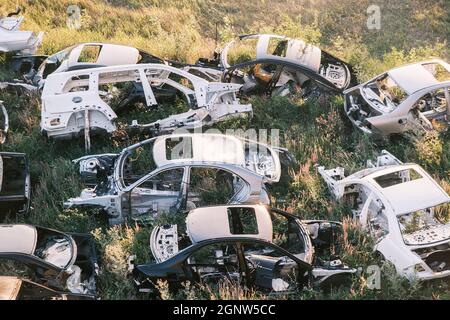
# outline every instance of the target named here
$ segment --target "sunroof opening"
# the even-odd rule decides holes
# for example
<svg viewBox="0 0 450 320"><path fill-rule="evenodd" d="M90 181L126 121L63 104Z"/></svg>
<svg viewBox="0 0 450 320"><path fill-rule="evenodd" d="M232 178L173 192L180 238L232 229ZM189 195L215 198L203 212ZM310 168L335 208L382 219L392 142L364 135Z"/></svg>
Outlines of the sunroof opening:
<svg viewBox="0 0 450 320"><path fill-rule="evenodd" d="M383 175L379 176L373 179L383 188L385 188L415 180L420 179L423 177L415 170L411 168L410 169L402 170Z"/></svg>
<svg viewBox="0 0 450 320"><path fill-rule="evenodd" d="M236 235L254 234L258 234L258 228L256 216L254 208L228 208L228 218L230 230L230 233Z"/></svg>
<svg viewBox="0 0 450 320"><path fill-rule="evenodd" d="M184 137L182 138L168 138L165 140L166 158L168 160L191 159L193 158L192 143L192 137Z"/></svg>

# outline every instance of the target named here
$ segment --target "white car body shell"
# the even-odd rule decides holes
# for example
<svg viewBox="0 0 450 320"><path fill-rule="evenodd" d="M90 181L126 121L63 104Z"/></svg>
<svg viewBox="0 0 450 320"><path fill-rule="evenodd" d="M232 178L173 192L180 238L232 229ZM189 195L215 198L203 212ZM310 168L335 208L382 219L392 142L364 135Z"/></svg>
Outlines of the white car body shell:
<svg viewBox="0 0 450 320"><path fill-rule="evenodd" d="M241 86L236 84L218 83L212 83L179 69L163 64L140 64L136 65L125 65L96 68L51 74L46 79L42 95L41 128L49 137L68 138L80 134L87 126L91 129L100 129L110 133L116 130L114 122L117 116L110 106L101 99L98 85L131 81L141 84L144 92L146 104L151 107L158 104L152 86L166 84L182 92L190 100L189 96L194 96L196 107L184 113L168 117L146 126L156 127L162 131L170 131L180 128L192 129L252 112L251 105L241 105L235 95ZM169 78L171 73L189 80L194 88L191 88Z"/></svg>
<svg viewBox="0 0 450 320"><path fill-rule="evenodd" d="M318 170L324 179L336 200L341 202L348 191L367 190L367 197L361 204L358 209L353 212L355 217L366 231L371 232L368 224L369 210L370 203L376 203L386 219L388 224L388 233L378 239L374 249L382 254L385 259L393 263L398 273L410 279L428 280L450 276L450 269L439 272L432 270L414 250L428 248L436 251L440 250L432 249L442 245L450 247L450 223L434 228L425 228L414 234L423 240L422 244L412 242L407 234L402 234L398 217L416 211L450 202L450 197L429 174L416 164L404 164L385 150L375 164L368 162L369 168L346 177L344 175L344 169L340 167L328 170L320 166ZM407 169L412 169L419 174L421 178L383 188L375 181L377 177ZM450 249L446 252L450 256Z"/></svg>

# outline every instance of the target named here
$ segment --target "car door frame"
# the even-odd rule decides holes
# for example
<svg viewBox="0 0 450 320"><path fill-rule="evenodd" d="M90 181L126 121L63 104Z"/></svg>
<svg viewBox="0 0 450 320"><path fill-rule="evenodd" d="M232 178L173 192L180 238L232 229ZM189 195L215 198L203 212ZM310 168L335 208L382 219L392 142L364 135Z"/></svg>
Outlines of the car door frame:
<svg viewBox="0 0 450 320"><path fill-rule="evenodd" d="M66 269L60 268L41 259L33 255L21 253L13 252L5 252L0 254L0 260L5 260L14 261L20 263L24 265L34 272L39 281L48 282L48 285L54 288L59 288L52 284L54 280L62 289L65 285L62 281L66 273ZM47 276L49 271L53 273L53 271L55 275Z"/></svg>
<svg viewBox="0 0 450 320"><path fill-rule="evenodd" d="M189 253L186 253L186 256L181 263L182 268L184 272L186 279L192 279L192 281L199 282L197 275L191 270L189 265L188 260L191 256L203 248L212 245L222 244L233 245L235 248L236 253L239 273L241 277L244 273L246 268L242 263L246 263L242 259L240 252L239 243L236 239L230 238L224 238L220 239L213 239L198 243L192 249ZM245 281L246 281L246 277L245 279L240 279Z"/></svg>
<svg viewBox="0 0 450 320"><path fill-rule="evenodd" d="M242 262L245 269L244 274L245 282L248 288L256 288L255 284L250 282L251 280L248 275L249 273L248 266L245 259L244 246L247 244L262 244L273 248L281 252L286 256L297 264L298 268L297 280L297 284L300 288L304 286L305 282L301 279L305 279L305 275L307 272L309 276L313 270L313 266L306 262L296 257L286 250L280 247L273 243L260 239L249 238L247 239L242 239L238 241L239 246L238 249L240 258L238 259ZM291 291L283 291L279 293L286 293ZM307 280L310 277L306 277Z"/></svg>
<svg viewBox="0 0 450 320"><path fill-rule="evenodd" d="M369 206L373 200L379 200L383 206L385 211L391 210L388 202L384 198L381 192L368 183L361 181L349 181L342 185L344 189L350 185L358 185L364 187L368 192L365 202L361 205L361 209L357 217L353 216L355 218L359 221L364 231L365 230L372 235L370 228L369 230L368 220L367 222ZM388 217L389 229L391 223ZM381 237L377 242L381 241L382 239ZM344 194L343 198L346 195Z"/></svg>
<svg viewBox="0 0 450 320"><path fill-rule="evenodd" d="M182 179L179 193L178 198L179 204L177 204L177 212L183 208L183 195L186 194L186 182L188 169L186 165L178 164L180 165L169 165L158 168L149 173L145 175L137 181L125 188L119 200L121 203L121 208L122 212L127 212L131 218L132 206L132 200L131 196L134 189L139 187L143 183L149 179L163 172L178 169L183 169L183 175ZM126 207L124 207L124 202L126 203ZM126 200L123 201L124 196Z"/></svg>
<svg viewBox="0 0 450 320"><path fill-rule="evenodd" d="M22 204L22 209L17 212L10 212L14 214L20 213L27 214L30 208L31 198L31 187L29 167L29 162L27 157L25 153L5 152L0 152L0 157L7 156L18 160L23 159L24 163L24 189L22 194L13 195L7 196L0 196L0 202L11 202L19 204ZM23 197L23 200L18 199ZM4 175L2 174L4 179Z"/></svg>
<svg viewBox="0 0 450 320"><path fill-rule="evenodd" d="M212 168L218 170L224 171L231 174L236 176L246 184L238 190L234 192L230 198L227 203L221 204L224 205L232 204L237 195L245 188L251 190L251 185L250 187L249 182L237 173L229 169L219 165L215 164L192 164L187 166L186 167L187 171L185 187L185 193L183 197L181 209L186 209L191 184L190 180L191 176L191 170L194 168L207 168L211 169ZM219 205L217 204L208 204L208 206L213 205Z"/></svg>

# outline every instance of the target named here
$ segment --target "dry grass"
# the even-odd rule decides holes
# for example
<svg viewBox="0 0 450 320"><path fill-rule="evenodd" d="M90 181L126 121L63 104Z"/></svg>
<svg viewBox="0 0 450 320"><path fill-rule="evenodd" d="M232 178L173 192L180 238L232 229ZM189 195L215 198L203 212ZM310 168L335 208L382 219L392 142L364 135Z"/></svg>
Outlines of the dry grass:
<svg viewBox="0 0 450 320"><path fill-rule="evenodd" d="M217 44L221 45L236 34L262 32L278 33L301 38L317 44L354 65L361 81L392 67L433 56L449 59L448 42L450 9L446 0L395 2L384 0L376 1L382 11L382 30L368 30L366 26L366 8L374 2L367 0L324 1L294 0L267 0L236 2L228 0L177 0L173 1L151 0L32 0L17 0L18 4L25 8L25 28L46 33L40 53L49 54L78 42L102 41L132 45L162 57L193 62L199 57L211 55L216 45L216 25L218 30ZM381 260L371 251L373 243L349 217L350 211L345 207L332 205L324 184L316 172L315 165L344 166L349 174L362 168L366 160L385 148L406 162L419 162L449 190L450 147L448 134L422 138L414 142L402 137L380 147L353 129L342 115L342 97L326 97L319 101L301 101L279 98L268 100L256 97L251 99L255 113L254 118L229 121L218 125L220 129L235 128L280 129L282 146L288 147L298 162L271 191L274 202L277 206L291 210L304 218L323 218L343 221L345 231L343 259L348 264L366 269L371 264L381 264ZM64 200L79 193L81 187L78 175L69 160L84 155L83 139L63 143L45 139L39 131L40 100L38 95L23 95L0 92L0 100L4 100L11 117L11 131L2 150L26 152L30 158L33 187L33 210L29 217L19 217L17 221L39 224L67 231L92 232L96 238L101 268L99 280L99 296L104 299L138 299L127 270L128 255L135 254L141 263L149 260L148 238L150 230L133 226L108 228L99 215L81 210L64 210L61 205ZM397 276L391 265L385 264L383 268L383 286L381 291L368 290L365 284L367 276L363 273L355 279L351 288L326 294L308 287L291 299L405 299L409 298L432 299L449 299L449 280L440 280L427 285L415 284L411 286ZM161 282L161 291L164 299L266 299L266 295L244 291L230 284L223 284L216 288L194 286L187 283L177 296L168 292ZM137 140L121 131L113 137L99 137L93 140L92 153L115 152ZM66 8L74 3L82 8L82 25L80 30L69 30L66 25ZM152 112L134 111L124 117L143 121L168 116L177 106ZM0 80L13 77L4 64L5 57L0 57ZM0 13L14 11L14 3L1 1ZM161 221L171 220L165 216Z"/></svg>

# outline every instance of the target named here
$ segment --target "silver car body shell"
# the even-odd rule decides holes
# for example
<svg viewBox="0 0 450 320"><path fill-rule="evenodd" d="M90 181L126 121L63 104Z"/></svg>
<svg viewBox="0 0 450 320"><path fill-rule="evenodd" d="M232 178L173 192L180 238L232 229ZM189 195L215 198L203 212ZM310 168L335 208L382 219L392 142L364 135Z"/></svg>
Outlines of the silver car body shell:
<svg viewBox="0 0 450 320"><path fill-rule="evenodd" d="M174 195L179 202L187 192L189 171L190 167L218 168L233 173L242 179L244 183L244 187L238 190L229 201L238 204L269 204L270 200L264 186L265 178L245 168L227 163L187 161L183 163L171 163L157 168L130 185L126 186L123 182L120 161L118 161L118 165L115 166L114 175L110 180L112 185L109 191L103 195L97 195L94 188L90 188L84 189L81 193L80 197L68 199L64 204L65 208L70 208L78 206L85 206L101 208L108 214L110 225L123 223L128 218L139 218L143 216L143 212L135 211L133 207L124 209L123 204L123 197L130 195L132 190L148 179L160 173L171 169L180 168L184 169L183 181L181 191ZM144 218L155 218L160 212L153 207L158 207L159 197L158 190L151 194L155 196L155 200L144 209ZM146 213L154 211L151 216ZM171 213L166 210L165 213ZM163 195L164 191L160 193Z"/></svg>
<svg viewBox="0 0 450 320"><path fill-rule="evenodd" d="M344 91L345 99L344 109L348 117L355 127L369 135L388 136L392 134L401 133L410 129L428 130L433 130L433 126L430 119L434 114L430 112L430 117L428 118L420 112L418 116L412 113L416 105L423 96L436 90L443 89L447 92L445 96L447 106L447 110L441 110L443 117L447 119L447 125L450 117L450 81L439 81L433 77L431 73L424 68L425 65L434 64L441 66L450 73L450 64L438 59L433 59L396 68L381 74L362 84ZM382 103L372 101L366 98L365 90L368 86L384 76L388 76L402 89L407 93L407 98L399 103L393 110L386 110ZM354 102L355 95L363 99L370 109L380 114L367 117L362 121L352 114L354 112L360 113L361 107L361 103Z"/></svg>
<svg viewBox="0 0 450 320"><path fill-rule="evenodd" d="M188 160L190 162L224 163L238 166L246 168L264 177L268 183L274 183L279 181L281 176L281 165L279 156L279 152L285 152L285 149L272 147L266 144L234 136L228 135L209 133L184 133L160 136L142 141L126 148L119 154L113 154L89 155L73 160L74 164L80 164L80 175L96 175L98 168L98 159L102 157L118 157L115 166L133 150L138 148L144 145L153 143L152 154L156 166L159 167L170 164L184 163ZM191 155L188 159L184 158L174 158L168 153L167 142L169 140L179 142L172 150L175 152L179 151L187 146ZM119 180L122 173L120 170L115 170L115 175L114 179ZM191 142L187 145L187 141Z"/></svg>
<svg viewBox="0 0 450 320"><path fill-rule="evenodd" d="M319 167L318 171L326 182L335 200L339 202L344 201L344 197L352 193L359 193L357 200L358 207L353 209L353 215L360 223L363 229L376 238L376 244L374 249L382 254L384 258L392 263L399 274L411 280L417 279L426 280L450 276L450 269L439 271L435 271L414 251L421 250L428 250L432 253L439 253L444 252L450 259L450 222L437 228L429 227L422 228L417 232L410 235L402 233L399 221L399 216L450 202L450 196L421 167L415 164L404 164L390 153L384 150L375 163L368 161L367 169L345 177L343 168L339 167L327 170L323 167ZM407 169L412 169L419 174L421 178L385 188L381 187L375 180L377 177ZM387 234L377 237L370 225L371 211L376 213L377 217L382 215L387 221ZM424 243L420 244L409 241L413 236L422 238ZM446 249L435 249L441 246L449 248Z"/></svg>
<svg viewBox="0 0 450 320"><path fill-rule="evenodd" d="M35 33L37 32L19 30L24 18L22 17L6 17L0 19L0 52L18 52L22 54L33 54L42 41L43 36L43 32Z"/></svg>
<svg viewBox="0 0 450 320"><path fill-rule="evenodd" d="M169 117L144 126L154 128L161 132L172 131L178 128L192 129L227 119L231 117L241 116L252 112L251 105L241 105L237 99L235 94L241 86L233 84L219 83L212 83L179 69L163 64L140 64L136 65L126 65L98 68L51 74L46 80L42 95L41 128L48 136L58 138L68 138L79 134L87 128L94 130L103 130L110 133L116 130L114 122L117 116L110 106L101 99L98 85L122 82L132 81L142 84L146 103L149 107L158 105L152 86L166 84L180 91L190 100L189 96L193 96L196 100L191 102L196 105L187 112ZM169 78L172 73L187 79L192 83L193 89L183 85ZM76 91L80 86L89 89L85 91Z"/></svg>

